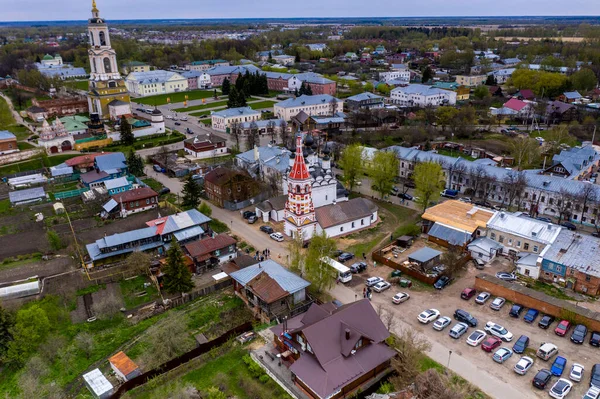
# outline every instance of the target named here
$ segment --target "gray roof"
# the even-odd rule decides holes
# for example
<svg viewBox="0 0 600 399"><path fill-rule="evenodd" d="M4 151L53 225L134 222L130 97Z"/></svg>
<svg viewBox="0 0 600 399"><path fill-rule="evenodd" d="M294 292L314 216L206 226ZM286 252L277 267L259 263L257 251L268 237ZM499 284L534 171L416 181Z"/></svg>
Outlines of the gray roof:
<svg viewBox="0 0 600 399"><path fill-rule="evenodd" d="M63 163L61 164L60 164L50 168L51 173L52 177L60 176L69 175L73 174L73 168L69 166L64 163Z"/></svg>
<svg viewBox="0 0 600 399"><path fill-rule="evenodd" d="M65 78L74 77L87 76L87 73L84 68L80 67L64 66L59 67L46 67L48 68L40 67L38 69L44 76Z"/></svg>
<svg viewBox="0 0 600 399"><path fill-rule="evenodd" d="M243 76L247 71L252 74L256 72L263 73L260 69L253 65L241 65L237 66L217 66L209 69L204 72L210 75L228 75L241 73Z"/></svg>
<svg viewBox="0 0 600 399"><path fill-rule="evenodd" d="M301 290L309 286L310 283L285 268L276 262L270 259L247 267L238 271L231 273L231 277L244 287L247 284L262 272L264 272L277 282L280 287L291 294Z"/></svg>
<svg viewBox="0 0 600 399"><path fill-rule="evenodd" d="M266 71L268 72L264 72L268 79L281 79L288 80L292 77L294 76L294 75L290 73L274 72Z"/></svg>
<svg viewBox="0 0 600 399"><path fill-rule="evenodd" d="M518 259L514 262L518 265L529 266L537 266L537 261L539 257L539 255L538 254L522 252L518 254Z"/></svg>
<svg viewBox="0 0 600 399"><path fill-rule="evenodd" d="M260 114L260 112L252 109L251 107L240 107L238 108L231 108L220 111L213 112L212 115L226 118L229 117L249 115L253 115Z"/></svg>
<svg viewBox="0 0 600 399"><path fill-rule="evenodd" d="M351 199L351 200L323 206L315 209L315 216L320 226L324 229L353 221L356 221L362 218L370 216L379 209L376 204L368 199L359 197Z"/></svg>
<svg viewBox="0 0 600 399"><path fill-rule="evenodd" d="M279 127L282 121L284 120L280 119L272 119L268 120L260 120L254 121L254 122L258 128L267 128L268 126L271 122L275 123L275 127ZM251 127L252 122L243 122L240 124L243 130Z"/></svg>
<svg viewBox="0 0 600 399"><path fill-rule="evenodd" d="M451 227L438 223L434 223L428 233L429 236L432 236L447 242L451 245L455 245L462 246L468 242L471 237L471 233L461 230L455 229Z"/></svg>
<svg viewBox="0 0 600 399"><path fill-rule="evenodd" d="M328 104L334 99L338 102L342 101L330 95L326 94L322 94L320 95L304 95L294 98L290 98L279 103L275 104L275 107L287 108L291 108L304 106L308 106L322 104Z"/></svg>
<svg viewBox="0 0 600 399"><path fill-rule="evenodd" d="M263 166L274 168L280 172L285 172L289 165L289 160L291 155L290 151L284 148L275 146L272 147L266 146L257 147L259 159ZM249 150L236 156L236 158L246 165L252 165L256 163L254 156L254 150Z"/></svg>
<svg viewBox="0 0 600 399"><path fill-rule="evenodd" d="M499 243L486 237L480 237L469 243L467 247L471 251L474 247L482 250L486 253L491 253L491 251L502 248L502 245Z"/></svg>
<svg viewBox="0 0 600 399"><path fill-rule="evenodd" d="M0 140L3 140L16 139L16 136L12 133L8 131L4 130L3 130L1 131L0 132Z"/></svg>
<svg viewBox="0 0 600 399"><path fill-rule="evenodd" d="M350 101L354 101L358 102L362 101L371 100L375 99L375 100L379 99L383 101L383 97L369 92L365 92L347 98L346 100Z"/></svg>
<svg viewBox="0 0 600 399"><path fill-rule="evenodd" d="M498 231L522 237L534 241L547 244L554 242L562 228L557 225L526 217L527 218L520 217L520 215L506 212L498 212L487 222L488 229L492 229Z"/></svg>
<svg viewBox="0 0 600 399"><path fill-rule="evenodd" d="M96 243L100 249L107 248L148 238L154 237L156 234L156 227L146 227L139 229L133 230L121 233L118 233L104 237L96 241Z"/></svg>
<svg viewBox="0 0 600 399"><path fill-rule="evenodd" d="M582 98L582 96L579 92L575 91L571 92L567 92L563 93L566 98L572 100L578 99Z"/></svg>
<svg viewBox="0 0 600 399"><path fill-rule="evenodd" d="M587 145L582 147L576 147L566 150L562 150L560 153L553 156L553 166L560 163L569 173L571 178L576 176L584 169L590 166L590 164L598 160L600 158L592 145Z"/></svg>
<svg viewBox="0 0 600 399"><path fill-rule="evenodd" d="M448 94L447 90L440 89L435 87L422 84L410 84L406 86L393 88L391 92L401 92L407 94L416 94L429 95L444 94Z"/></svg>
<svg viewBox="0 0 600 399"><path fill-rule="evenodd" d="M305 73L301 73L293 75L293 77L295 77L300 80L304 82L310 83L321 84L325 84L334 83L334 81L324 77L322 75L312 72L307 72Z"/></svg>
<svg viewBox="0 0 600 399"><path fill-rule="evenodd" d="M114 179L108 180L104 182L105 186L107 190L123 187L130 185L130 184L126 177L120 177Z"/></svg>
<svg viewBox="0 0 600 399"><path fill-rule="evenodd" d="M123 153L119 152L115 153L112 153L100 155L95 158L95 163L99 171L107 171L117 169L123 169L127 167L125 157Z"/></svg>
<svg viewBox="0 0 600 399"><path fill-rule="evenodd" d="M312 116L311 118L318 124L339 123L345 123L346 119L346 114L342 112L338 112L331 116Z"/></svg>
<svg viewBox="0 0 600 399"><path fill-rule="evenodd" d="M136 80L141 84L160 83L164 83L175 76L178 79L183 77L179 73L171 71L161 70L152 70L154 71L140 72L133 72L128 75L126 80Z"/></svg>
<svg viewBox="0 0 600 399"><path fill-rule="evenodd" d="M543 259L549 261L569 267L573 268L583 273L595 276L600 278L600 264L597 259L600 259L600 240L593 236L563 229L554 242L543 254Z"/></svg>
<svg viewBox="0 0 600 399"><path fill-rule="evenodd" d="M111 198L107 203L102 206L102 207L106 212L110 212L119 204L114 200L116 199Z"/></svg>
<svg viewBox="0 0 600 399"><path fill-rule="evenodd" d="M422 263L427 262L439 256L443 253L428 247L424 247L420 249L409 255L409 260L413 260Z"/></svg>
<svg viewBox="0 0 600 399"><path fill-rule="evenodd" d="M15 191L9 192L9 199L12 204L23 202L45 198L46 194L43 187L36 187L33 188Z"/></svg>

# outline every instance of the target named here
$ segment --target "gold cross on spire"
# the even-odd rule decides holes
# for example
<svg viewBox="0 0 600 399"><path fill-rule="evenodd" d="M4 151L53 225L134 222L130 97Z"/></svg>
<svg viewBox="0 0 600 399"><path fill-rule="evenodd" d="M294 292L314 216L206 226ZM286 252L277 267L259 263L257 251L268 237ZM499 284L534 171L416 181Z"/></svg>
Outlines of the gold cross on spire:
<svg viewBox="0 0 600 399"><path fill-rule="evenodd" d="M96 1L94 0L92 0L92 11L93 11L97 12L98 10L96 5Z"/></svg>

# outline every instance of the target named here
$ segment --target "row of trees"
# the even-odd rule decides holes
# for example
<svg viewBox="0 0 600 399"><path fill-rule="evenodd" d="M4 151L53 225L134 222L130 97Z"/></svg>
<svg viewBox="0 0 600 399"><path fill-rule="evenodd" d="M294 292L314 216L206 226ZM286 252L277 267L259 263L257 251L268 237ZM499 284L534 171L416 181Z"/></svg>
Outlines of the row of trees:
<svg viewBox="0 0 600 399"><path fill-rule="evenodd" d="M556 97L566 91L573 90L579 90L585 92L593 89L597 85L598 81L596 74L590 68L583 68L569 76L559 73L547 71L538 71L521 68L514 71L508 83L512 86L518 89L532 89L537 96L549 98Z"/></svg>

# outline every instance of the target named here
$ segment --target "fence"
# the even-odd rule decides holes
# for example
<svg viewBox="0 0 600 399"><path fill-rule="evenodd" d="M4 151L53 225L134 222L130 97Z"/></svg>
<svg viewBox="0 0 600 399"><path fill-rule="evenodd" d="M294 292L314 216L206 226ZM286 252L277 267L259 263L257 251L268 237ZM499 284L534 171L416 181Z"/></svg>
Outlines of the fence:
<svg viewBox="0 0 600 399"><path fill-rule="evenodd" d="M61 192L54 193L54 195L55 199L59 200L60 199L70 198L79 196L84 192L86 192L90 190L90 189L86 187L87 188L80 188L80 189Z"/></svg>
<svg viewBox="0 0 600 399"><path fill-rule="evenodd" d="M178 357L171 360L156 368L145 373L126 382L118 388L111 398L117 399L127 392L135 388L144 384L150 380L168 372L186 363L203 354L208 352L214 348L222 345L228 341L231 337L236 336L251 330L252 326L252 322L247 322L228 331L219 337L206 343L200 345L196 348Z"/></svg>
<svg viewBox="0 0 600 399"><path fill-rule="evenodd" d="M252 198L244 201L234 202L227 201L223 201L223 207L228 210L236 211L242 209L251 205L257 204L269 198L269 194L264 191Z"/></svg>
<svg viewBox="0 0 600 399"><path fill-rule="evenodd" d="M198 298L209 294L227 287L232 286L233 280L229 277L224 281L213 284L208 284L198 288L198 289L189 293L184 296L177 298L171 300L168 306L172 308L177 307L186 303L194 300Z"/></svg>

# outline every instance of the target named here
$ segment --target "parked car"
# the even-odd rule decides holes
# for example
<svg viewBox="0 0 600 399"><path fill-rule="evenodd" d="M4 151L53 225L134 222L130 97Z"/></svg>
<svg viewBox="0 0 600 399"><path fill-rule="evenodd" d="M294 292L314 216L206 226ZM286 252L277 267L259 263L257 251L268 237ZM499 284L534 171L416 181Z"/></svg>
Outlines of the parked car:
<svg viewBox="0 0 600 399"><path fill-rule="evenodd" d="M154 171L158 172L159 173L163 173L164 171L164 169L158 165L156 164L154 164L153 167Z"/></svg>
<svg viewBox="0 0 600 399"><path fill-rule="evenodd" d="M534 377L532 381L532 385L537 388L540 389L545 389L549 382L550 382L552 375L551 371L547 369L542 369L538 371L538 372Z"/></svg>
<svg viewBox="0 0 600 399"><path fill-rule="evenodd" d="M476 347L477 346L485 339L487 335L484 331L480 330L476 330L470 334L466 341L468 345Z"/></svg>
<svg viewBox="0 0 600 399"><path fill-rule="evenodd" d="M284 238L282 234L278 232L276 232L271 234L270 233L270 238L276 241L281 242L285 239Z"/></svg>
<svg viewBox="0 0 600 399"><path fill-rule="evenodd" d="M564 399L568 394L571 390L574 384L566 379L560 378L552 387L549 392L550 396L556 399Z"/></svg>
<svg viewBox="0 0 600 399"><path fill-rule="evenodd" d="M399 293L398 293L392 298L392 302L395 304L399 304L404 302L408 300L410 297L411 296L407 293L401 292Z"/></svg>
<svg viewBox="0 0 600 399"><path fill-rule="evenodd" d="M570 337L571 342L575 343L576 344L583 344L584 341L587 334L587 328L585 325L579 324L580 325L576 325Z"/></svg>
<svg viewBox="0 0 600 399"><path fill-rule="evenodd" d="M158 192L159 196L161 195L165 195L170 193L171 191L168 187L164 187Z"/></svg>
<svg viewBox="0 0 600 399"><path fill-rule="evenodd" d="M245 219L247 219L252 216L256 216L256 213L252 211L245 211L242 213L242 217Z"/></svg>
<svg viewBox="0 0 600 399"><path fill-rule="evenodd" d="M486 323L485 330L491 334L498 337L503 340L503 341L508 342L512 341L513 337L513 334L508 331L507 329L502 326L491 321L490 321Z"/></svg>
<svg viewBox="0 0 600 399"><path fill-rule="evenodd" d="M367 287L371 287L374 286L380 282L384 281L382 278L378 277L371 277L367 279L365 283Z"/></svg>
<svg viewBox="0 0 600 399"><path fill-rule="evenodd" d="M542 344L536 353L537 356L544 360L549 360L550 358L558 353L558 349L555 344L547 343L542 343Z"/></svg>
<svg viewBox="0 0 600 399"><path fill-rule="evenodd" d="M541 319L538 324L539 327L543 329L547 329L554 321L555 319L553 316L549 315L544 315Z"/></svg>
<svg viewBox="0 0 600 399"><path fill-rule="evenodd" d="M554 361L550 369L553 375L558 376L560 377L564 371L567 363L567 359L561 356L557 356Z"/></svg>
<svg viewBox="0 0 600 399"><path fill-rule="evenodd" d="M483 270L485 267L485 263L482 259L476 258L472 259L472 260L474 263L475 268L480 269L478 270Z"/></svg>
<svg viewBox="0 0 600 399"><path fill-rule="evenodd" d="M584 372L584 366L578 363L574 363L571 368L570 375L569 373L569 378L574 381L580 382L582 380Z"/></svg>
<svg viewBox="0 0 600 399"><path fill-rule="evenodd" d="M600 346L600 332L596 331L592 331L591 334L589 342L589 344L593 346L598 347Z"/></svg>
<svg viewBox="0 0 600 399"><path fill-rule="evenodd" d="M562 221L561 226L566 228L571 231L575 231L577 230L577 226L574 224L570 222L563 222Z"/></svg>
<svg viewBox="0 0 600 399"><path fill-rule="evenodd" d="M373 290L379 293L380 293L390 288L391 286L392 285L388 282L386 281L382 281L373 286Z"/></svg>
<svg viewBox="0 0 600 399"><path fill-rule="evenodd" d="M409 200L413 200L413 196L407 193L398 193L397 196L402 199Z"/></svg>
<svg viewBox="0 0 600 399"><path fill-rule="evenodd" d="M561 320L558 324L554 331L556 335L561 336L565 336L569 329L571 325L569 321L565 320Z"/></svg>
<svg viewBox="0 0 600 399"><path fill-rule="evenodd" d="M466 323L472 327L476 327L477 325L477 319L471 315L471 314L466 311L461 309L457 309L454 314L454 319L460 322L462 322Z"/></svg>
<svg viewBox="0 0 600 399"><path fill-rule="evenodd" d="M537 220L542 221L548 223L552 223L552 219L547 217L536 217Z"/></svg>
<svg viewBox="0 0 600 399"><path fill-rule="evenodd" d="M521 335L518 340L517 340L513 346L513 351L516 353L520 354L524 353L528 346L530 341L529 337L525 335Z"/></svg>
<svg viewBox="0 0 600 399"><path fill-rule="evenodd" d="M501 345L502 341L500 338L494 336L490 336L481 344L481 348L485 351L490 352Z"/></svg>
<svg viewBox="0 0 600 399"><path fill-rule="evenodd" d="M490 298L491 294L487 292L480 292L482 293L478 294L475 300L476 303L482 305Z"/></svg>
<svg viewBox="0 0 600 399"><path fill-rule="evenodd" d="M433 328L438 331L441 331L451 324L451 318L446 316L445 316L438 318L433 324Z"/></svg>
<svg viewBox="0 0 600 399"><path fill-rule="evenodd" d="M496 351L492 357L494 361L501 364L503 363L511 357L513 353L511 349L504 347L502 347Z"/></svg>
<svg viewBox="0 0 600 399"><path fill-rule="evenodd" d="M458 322L453 326L449 332L449 336L455 339L459 338L468 331L468 326L467 324L462 322Z"/></svg>
<svg viewBox="0 0 600 399"><path fill-rule="evenodd" d="M269 226L264 225L259 228L260 230L261 231L268 234L272 234L274 231L274 229L273 228Z"/></svg>
<svg viewBox="0 0 600 399"><path fill-rule="evenodd" d="M505 298L500 297L496 297L492 302L490 305L490 308L494 310L498 311L502 308L506 301Z"/></svg>
<svg viewBox="0 0 600 399"><path fill-rule="evenodd" d="M247 218L247 222L250 224L254 224L258 219L258 217L256 216L249 216L251 217Z"/></svg>
<svg viewBox="0 0 600 399"><path fill-rule="evenodd" d="M347 252L345 252L340 255L339 254L338 261L342 263L343 263L350 260L354 258L354 254Z"/></svg>
<svg viewBox="0 0 600 399"><path fill-rule="evenodd" d="M443 197L449 198L452 199L456 198L458 196L459 192L458 190L445 189L439 194Z"/></svg>
<svg viewBox="0 0 600 399"><path fill-rule="evenodd" d="M539 311L535 309L529 309L526 313L523 319L525 322L529 323L533 323L537 317L539 313Z"/></svg>
<svg viewBox="0 0 600 399"><path fill-rule="evenodd" d="M399 189L397 187L393 186L391 189L390 194L393 195L397 195L399 193Z"/></svg>
<svg viewBox="0 0 600 399"><path fill-rule="evenodd" d="M600 388L598 388L594 386L590 386L588 390L585 394L582 399L599 399L600 397Z"/></svg>
<svg viewBox="0 0 600 399"><path fill-rule="evenodd" d="M600 364L594 364L594 365L591 370L590 381L590 386L594 386L600 389Z"/></svg>
<svg viewBox="0 0 600 399"><path fill-rule="evenodd" d="M441 276L434 284L434 288L440 290L450 284L451 280L451 278L447 276Z"/></svg>
<svg viewBox="0 0 600 399"><path fill-rule="evenodd" d="M515 274L513 273L502 272L498 272L497 274L496 272L496 277L505 281L514 281L517 279Z"/></svg>
<svg viewBox="0 0 600 399"><path fill-rule="evenodd" d="M517 318L519 317L524 308L524 305L514 304L509 312L509 316Z"/></svg>
<svg viewBox="0 0 600 399"><path fill-rule="evenodd" d="M181 123L179 122L175 122L174 125L177 126L181 126Z"/></svg>
<svg viewBox="0 0 600 399"><path fill-rule="evenodd" d="M469 300L471 298L476 294L476 290L472 288L465 288L461 293L461 298L465 300Z"/></svg>
<svg viewBox="0 0 600 399"><path fill-rule="evenodd" d="M525 356L523 356L517 363L514 367L514 369L513 369L516 373L521 375L525 375L529 369L533 366L534 362L532 358Z"/></svg>
<svg viewBox="0 0 600 399"><path fill-rule="evenodd" d="M424 323L422 324L427 324L432 321L438 318L440 314L440 312L436 309L429 309L420 313L417 318L419 322Z"/></svg>
<svg viewBox="0 0 600 399"><path fill-rule="evenodd" d="M349 267L351 272L355 274L358 273L360 273L367 269L367 264L363 262L356 262Z"/></svg>

